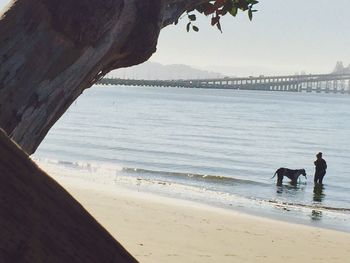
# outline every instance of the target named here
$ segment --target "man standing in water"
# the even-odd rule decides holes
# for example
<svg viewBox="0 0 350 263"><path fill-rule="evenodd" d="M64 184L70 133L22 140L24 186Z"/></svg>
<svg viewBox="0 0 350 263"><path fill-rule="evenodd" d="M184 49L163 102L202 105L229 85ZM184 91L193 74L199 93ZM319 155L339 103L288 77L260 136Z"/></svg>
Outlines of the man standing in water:
<svg viewBox="0 0 350 263"><path fill-rule="evenodd" d="M314 160L315 168L314 182L315 184L317 183L322 184L323 178L325 176L327 167L326 161L322 158L322 152L319 152L316 156L317 158L315 162Z"/></svg>

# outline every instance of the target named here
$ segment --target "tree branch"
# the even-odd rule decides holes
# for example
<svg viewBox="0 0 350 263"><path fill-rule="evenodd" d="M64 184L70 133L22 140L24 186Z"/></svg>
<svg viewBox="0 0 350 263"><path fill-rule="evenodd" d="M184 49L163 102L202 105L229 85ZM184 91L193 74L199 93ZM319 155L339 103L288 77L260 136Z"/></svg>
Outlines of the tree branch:
<svg viewBox="0 0 350 263"><path fill-rule="evenodd" d="M28 153L33 153L52 126L83 91L91 86L100 78L111 70L130 66L144 62L156 51L157 40L161 29L177 20L183 12L209 0L82 0L78 1L64 0L16 0L0 21L0 127Z"/></svg>

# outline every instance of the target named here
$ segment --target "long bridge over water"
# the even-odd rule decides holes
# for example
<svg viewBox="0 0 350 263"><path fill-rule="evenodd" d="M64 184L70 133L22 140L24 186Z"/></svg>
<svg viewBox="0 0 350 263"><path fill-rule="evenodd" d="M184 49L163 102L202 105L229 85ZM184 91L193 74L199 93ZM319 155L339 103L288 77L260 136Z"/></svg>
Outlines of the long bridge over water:
<svg viewBox="0 0 350 263"><path fill-rule="evenodd" d="M272 91L296 92L339 93L343 93L350 94L350 74L310 74L308 75L296 75L274 76L264 76L262 75L258 77L229 78L205 79L175 80L140 80L130 79L108 78L102 78L97 84L108 85L144 86L167 87L196 88L217 89L251 90Z"/></svg>

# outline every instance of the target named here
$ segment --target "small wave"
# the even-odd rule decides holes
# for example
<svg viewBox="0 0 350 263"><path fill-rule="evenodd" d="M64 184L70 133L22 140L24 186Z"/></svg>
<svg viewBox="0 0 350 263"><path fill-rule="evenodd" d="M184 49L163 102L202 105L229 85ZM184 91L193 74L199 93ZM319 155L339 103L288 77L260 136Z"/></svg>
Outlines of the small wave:
<svg viewBox="0 0 350 263"><path fill-rule="evenodd" d="M176 178L189 179L207 182L213 183L235 185L240 185L244 184L249 185L266 185L266 184L259 182L255 181L236 178L218 175L201 174L191 173L174 172L164 171L153 170L134 168L123 168L122 171L129 174L146 174L160 176L174 177Z"/></svg>
<svg viewBox="0 0 350 263"><path fill-rule="evenodd" d="M318 205L312 204L306 204L300 203L286 202L275 200L269 200L266 202L273 204L277 205L275 206L288 207L297 207L308 208L312 209L325 210L337 212L345 212L350 213L350 208L337 207L325 206L317 204Z"/></svg>
<svg viewBox="0 0 350 263"><path fill-rule="evenodd" d="M83 161L74 161L60 160L44 158L33 158L34 161L40 163L44 163L57 165L62 166L69 168L71 168L88 171L92 172L96 172L98 171L100 172L107 171L115 173L117 171L121 171L122 167L115 165L108 164L104 163L93 162Z"/></svg>

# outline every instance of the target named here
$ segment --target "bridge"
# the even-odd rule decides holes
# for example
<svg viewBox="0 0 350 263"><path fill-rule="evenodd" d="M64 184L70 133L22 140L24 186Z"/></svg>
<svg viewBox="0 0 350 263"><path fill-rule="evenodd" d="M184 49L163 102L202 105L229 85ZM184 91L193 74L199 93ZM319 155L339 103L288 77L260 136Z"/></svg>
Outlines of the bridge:
<svg viewBox="0 0 350 263"><path fill-rule="evenodd" d="M176 80L140 80L130 79L108 78L102 78L97 84L106 85L146 86L163 87L196 88L215 89L251 90L272 91L297 92L337 93L350 94L350 73L348 74L320 74L298 75L272 76L267 76L235 78L228 78L206 79Z"/></svg>

